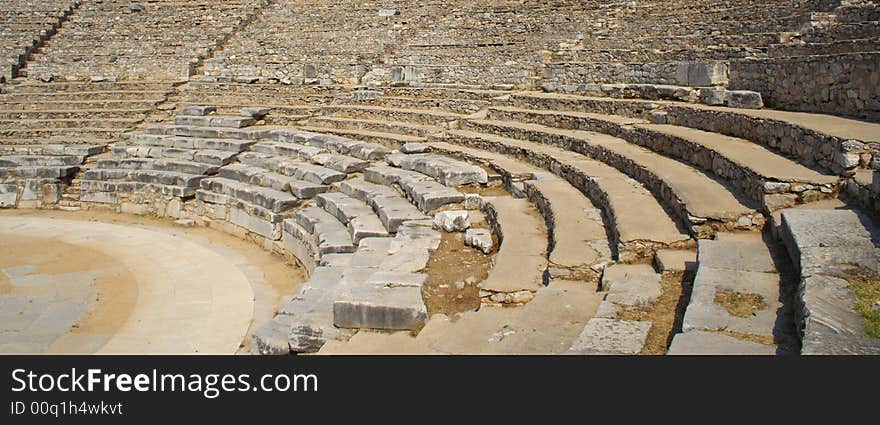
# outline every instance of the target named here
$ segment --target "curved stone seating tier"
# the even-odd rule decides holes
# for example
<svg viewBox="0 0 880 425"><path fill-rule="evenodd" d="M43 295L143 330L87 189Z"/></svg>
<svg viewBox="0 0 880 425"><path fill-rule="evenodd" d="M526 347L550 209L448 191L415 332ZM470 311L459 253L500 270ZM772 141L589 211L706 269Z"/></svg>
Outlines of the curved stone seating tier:
<svg viewBox="0 0 880 425"><path fill-rule="evenodd" d="M615 168L572 151L526 140L512 139L459 130L447 132L448 137L439 140L504 154L549 170L567 181L587 196L605 212L615 255L622 261L629 261L639 257L650 257L657 248L688 245L691 241L687 234L683 233L647 189ZM651 220L644 219L651 216Z"/></svg>
<svg viewBox="0 0 880 425"><path fill-rule="evenodd" d="M97 82L93 83L49 84L25 83L12 86L10 90L0 96L0 142L22 144L57 143L107 144L119 141L124 133L131 130L145 120L159 103L163 102L172 88L171 83L126 83Z"/></svg>
<svg viewBox="0 0 880 425"><path fill-rule="evenodd" d="M0 44L3 48L0 52L0 59L4 66L4 70L0 77L0 83L18 76L19 69L25 66L25 62L30 54L43 45L58 29L63 22L67 20L74 10L80 6L81 0L48 0L37 2L27 2L27 4L16 4L12 2L3 6L4 10L0 14Z"/></svg>
<svg viewBox="0 0 880 425"><path fill-rule="evenodd" d="M563 94L530 92L510 95L510 106L522 108L620 115L636 118L655 110L666 112L665 119L667 124L693 128L740 138L763 145L788 156L795 157L807 166L817 165L840 175L846 175L856 167L869 165L863 155L872 153L871 145L877 143L880 128L877 124L826 115L770 110L755 110L686 104L678 102L633 100L587 97Z"/></svg>
<svg viewBox="0 0 880 425"><path fill-rule="evenodd" d="M265 1L249 0L232 2L207 0L196 2L152 2L137 5L113 2L84 2L52 38L45 43L46 50L36 51L21 73L31 78L44 79L88 80L94 77L128 79L178 80L189 76L198 62L234 33L237 28L250 22ZM94 48L97 34L102 42L99 49Z"/></svg>
<svg viewBox="0 0 880 425"><path fill-rule="evenodd" d="M506 156L487 151L444 142L435 141L430 144L430 150L484 164L501 173L507 186L518 190L516 185L521 185L521 194L528 198L538 209L543 217L549 233L549 275L551 279L598 281L603 266L612 260L611 250L603 221L602 212L581 192L562 178L531 165Z"/></svg>
<svg viewBox="0 0 880 425"><path fill-rule="evenodd" d="M798 330L802 343L801 354L814 354L857 355L880 354L880 339L866 335L862 316L855 311L856 295L849 280L853 275L874 281L880 277L880 265L878 253L876 228L868 217L861 213L851 210L818 210L790 210L782 212L779 233L799 274L799 282L795 300Z"/></svg>
<svg viewBox="0 0 880 425"><path fill-rule="evenodd" d="M726 181L728 185L737 187L739 194L753 204L770 211L806 201L827 197L837 192L838 177L817 172L777 154L761 146L746 140L668 124L651 124L642 120L612 115L534 110L504 107L489 109L489 119L525 122L556 126L565 129L578 129L604 133L656 152L691 164ZM594 138L601 145L601 138L580 132L584 139ZM627 149L622 144L619 149Z"/></svg>
<svg viewBox="0 0 880 425"><path fill-rule="evenodd" d="M63 194L88 157L104 150L105 146L74 146L52 145L33 146L19 145L0 145L0 208L55 208L62 200Z"/></svg>
<svg viewBox="0 0 880 425"><path fill-rule="evenodd" d="M745 205L714 179L690 167L642 148L630 145L620 139L571 130L564 130L529 124L521 124L511 121L481 121L468 121L466 128L470 131L463 136L475 138L477 142L485 140L487 136L496 136L494 142L504 141L505 137L515 144L519 141L534 140L569 151L576 152L609 165L640 182L653 192L665 207L677 213L676 219L698 236L710 235L717 229L733 228L748 229L760 226L764 220L757 211ZM457 132L451 134L462 135Z"/></svg>

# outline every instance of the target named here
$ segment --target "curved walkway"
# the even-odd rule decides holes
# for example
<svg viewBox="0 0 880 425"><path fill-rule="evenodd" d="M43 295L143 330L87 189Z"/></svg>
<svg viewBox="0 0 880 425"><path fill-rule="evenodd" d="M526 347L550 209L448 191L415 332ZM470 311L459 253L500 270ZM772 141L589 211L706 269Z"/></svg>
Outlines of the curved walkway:
<svg viewBox="0 0 880 425"><path fill-rule="evenodd" d="M254 294L249 277L225 255L179 235L144 227L31 216L0 216L0 241L23 236L50 239L88 251L96 251L115 260L123 270L116 284L136 286L128 290L136 294L126 317L107 334L97 329L91 335L76 332L77 325L85 316L83 311L66 314L66 318L41 312L35 319L51 322L58 326L60 322L71 321L68 330L39 350L51 352L58 348L60 342L74 334L79 334L80 343L69 340L61 344L67 351L88 350L103 354L231 354L237 352L254 317ZM29 266L2 269L13 289L27 281ZM19 341L28 341L28 332L45 334L45 327L32 322L29 327L0 332L8 337L17 332ZM56 287L61 287L56 277L50 277ZM102 345L95 346L95 341L107 341ZM89 291L83 291L83 298L88 297ZM94 305L99 306L103 303L100 298ZM26 298L45 296L30 294Z"/></svg>

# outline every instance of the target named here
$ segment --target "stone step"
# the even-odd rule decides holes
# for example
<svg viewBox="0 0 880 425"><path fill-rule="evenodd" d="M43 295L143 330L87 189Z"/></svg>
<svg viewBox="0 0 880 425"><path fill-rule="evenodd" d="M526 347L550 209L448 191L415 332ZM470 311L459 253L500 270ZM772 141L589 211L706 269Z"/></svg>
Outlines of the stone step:
<svg viewBox="0 0 880 425"><path fill-rule="evenodd" d="M32 155L8 155L6 156L0 156L0 167L38 166L62 166L81 165L84 160L83 156L64 155L60 156Z"/></svg>
<svg viewBox="0 0 880 425"><path fill-rule="evenodd" d="M391 133L414 136L423 137L429 134L439 132L443 130L442 128L437 126L382 120L372 120L327 116L320 116L309 119L308 123L310 126L335 128L346 130L363 130L386 133Z"/></svg>
<svg viewBox="0 0 880 425"><path fill-rule="evenodd" d="M190 188L195 188L199 187L199 182L207 176L190 174L178 172L144 169L110 169L94 168L84 172L81 177L82 180L115 181L124 181L169 186L174 186Z"/></svg>
<svg viewBox="0 0 880 425"><path fill-rule="evenodd" d="M776 343L781 343L786 332L785 315L782 302L784 280L778 272L771 252L759 234L745 235L733 235L718 233L718 240L700 240L698 248L698 267L691 296L683 320L682 330L685 334L695 331L723 331L739 339L763 339L768 351L775 351Z"/></svg>
<svg viewBox="0 0 880 425"><path fill-rule="evenodd" d="M820 114L763 109L759 110L690 104L681 102L633 100L590 97L556 93L523 92L510 95L506 105L523 108L608 114L639 118L651 111L665 109L667 124L688 127L748 140L797 159L806 165L816 164L840 175L857 166L859 162L858 154L864 149L863 144L880 142L880 124Z"/></svg>
<svg viewBox="0 0 880 425"><path fill-rule="evenodd" d="M349 287L342 291L333 304L333 325L341 328L399 330L416 330L421 328L427 319L427 309L422 298L422 286L427 279L427 275L420 273L401 273L379 271L372 274L363 284Z"/></svg>
<svg viewBox="0 0 880 425"><path fill-rule="evenodd" d="M690 238L677 227L675 221L668 216L659 202L642 185L605 163L593 160L578 153L548 145L523 140L502 138L495 136L482 136L478 143L469 138L452 137L440 140L503 154L549 170L566 180L604 210L615 255L621 260L650 255L656 248L685 246L690 244ZM652 217L649 221L643 218Z"/></svg>
<svg viewBox="0 0 880 425"><path fill-rule="evenodd" d="M192 116L188 115L177 115L174 120L175 125L207 127L234 128L240 128L252 126L256 123L256 120L250 117L241 116L223 115Z"/></svg>
<svg viewBox="0 0 880 425"><path fill-rule="evenodd" d="M167 171L198 175L214 174L218 172L219 167L215 165L183 160L167 159L141 158L105 158L97 161L95 169L118 169Z"/></svg>
<svg viewBox="0 0 880 425"><path fill-rule="evenodd" d="M340 192L331 192L321 194L316 197L317 203L328 212L335 216L339 221L346 225L354 243L359 244L361 240L371 237L386 237L390 236L388 232L379 218L369 205L357 199Z"/></svg>
<svg viewBox="0 0 880 425"><path fill-rule="evenodd" d="M220 101L215 101L210 98L207 99L191 96L195 93L188 91L184 91L181 95L182 100L177 102L178 110L189 106L210 105L216 108L216 114L233 115L240 114L242 108L249 107L267 108L270 112L264 117L268 125L270 117L277 116L302 117L306 118L320 109L319 107L308 105L293 105L286 103L272 103L260 102L259 98L255 99L242 99L238 100L234 98L228 97L224 94L215 93Z"/></svg>
<svg viewBox="0 0 880 425"><path fill-rule="evenodd" d="M24 93L20 94L15 92L0 96L0 101L21 103L30 102L44 102L48 101L57 102L110 101L108 100L142 102L147 101L157 103L163 101L166 91L160 91L156 92L146 91L77 91L73 92L41 93Z"/></svg>
<svg viewBox="0 0 880 425"><path fill-rule="evenodd" d="M3 99L2 103L5 109L10 110L35 111L36 112L44 111L67 110L80 110L123 109L150 110L164 99L111 100L100 99L81 101L56 100L46 101L34 101L14 99Z"/></svg>
<svg viewBox="0 0 880 425"><path fill-rule="evenodd" d="M694 165L704 171L718 176L739 189L744 196L769 211L829 196L836 192L839 180L837 176L820 173L788 159L762 146L747 140L680 126L647 123L641 120L612 115L499 107L490 109L489 116L493 119L527 122L554 126L566 129L595 131L617 137L659 153ZM792 191L793 186L797 188L812 186L823 189Z"/></svg>
<svg viewBox="0 0 880 425"><path fill-rule="evenodd" d="M322 107L322 114L344 117L410 122L445 127L449 123L460 119L464 117L463 115L442 111L418 109L404 109L388 108L380 106L356 105L331 105Z"/></svg>
<svg viewBox="0 0 880 425"><path fill-rule="evenodd" d="M91 180L83 179L81 182L81 188L80 201L87 202L118 204L120 203L118 193L124 193L141 192L149 190L162 195L183 198L187 198L195 196L197 187L186 187L153 183L129 181L113 181Z"/></svg>
<svg viewBox="0 0 880 425"><path fill-rule="evenodd" d="M310 159L312 162L330 169L335 170L347 174L361 172L365 169L370 166L370 162L349 156L329 153L320 153L312 156Z"/></svg>
<svg viewBox="0 0 880 425"><path fill-rule="evenodd" d="M235 159L237 154L234 152L205 149L201 150L143 146L135 146L118 145L111 147L111 152L114 156L122 158L162 158L183 160L219 166L225 165L231 162Z"/></svg>
<svg viewBox="0 0 880 425"><path fill-rule="evenodd" d="M89 83L73 82L43 83L36 84L34 83L23 84L16 87L16 93L79 92L77 91L96 92L119 91L148 91L162 92L170 89L171 85L167 83L154 83L148 82L126 81L124 82L105 82Z"/></svg>
<svg viewBox="0 0 880 425"><path fill-rule="evenodd" d="M315 133L301 130L287 129L281 129L271 132L270 136L272 140L280 142L298 143L326 150L337 154L353 156L353 157L368 161L382 159L388 154L389 150L383 146L374 143L370 143L329 134Z"/></svg>
<svg viewBox="0 0 880 425"><path fill-rule="evenodd" d="M508 121L476 120L467 122L466 130L452 130L447 133L450 138L476 146L483 144L496 145L516 145L520 141L532 141L556 148L577 153L606 164L638 181L648 188L667 209L676 213L676 219L699 237L710 236L714 231L734 228L749 229L759 228L764 220L761 214L738 199L735 193L712 177L701 172L688 165L615 137L600 134L552 128L540 125Z"/></svg>
<svg viewBox="0 0 880 425"><path fill-rule="evenodd" d="M387 186L371 183L359 178L347 180L341 183L340 188L341 192L357 199L369 205L378 216L381 222L390 233L396 233L402 224L407 221L428 219L429 217L422 213L395 190Z"/></svg>
<svg viewBox="0 0 880 425"><path fill-rule="evenodd" d="M258 126L247 128L236 128L210 127L170 124L151 124L144 127L143 131L147 134L191 137L200 138L215 138L226 139L255 140L268 138L272 128Z"/></svg>
<svg viewBox="0 0 880 425"><path fill-rule="evenodd" d="M450 187L455 186L474 184L488 184L488 174L482 168L444 156L429 154L408 154L396 153L386 156L386 163L406 170L415 171L432 177L442 184Z"/></svg>
<svg viewBox="0 0 880 425"><path fill-rule="evenodd" d="M326 150L297 143L266 141L262 141L250 147L251 151L268 155L285 156L307 160L311 160L313 156L327 152Z"/></svg>
<svg viewBox="0 0 880 425"><path fill-rule="evenodd" d="M320 133L328 133L346 137L351 137L360 140L376 143L397 149L404 144L424 142L426 138L415 136L404 135L393 133L377 132L364 130L342 129L331 127L299 126L299 128L305 131Z"/></svg>
<svg viewBox="0 0 880 425"><path fill-rule="evenodd" d="M356 247L346 226L335 217L321 208L317 207L310 207L297 211L294 217L293 222L301 227L315 238L315 242L321 255L341 253L350 253L355 251Z"/></svg>
<svg viewBox="0 0 880 425"><path fill-rule="evenodd" d="M673 338L668 350L667 355L687 355L694 356L717 355L747 355L751 356L760 355L776 355L777 349L773 346L767 345L736 338L715 332L694 330L689 332L676 334Z"/></svg>
<svg viewBox="0 0 880 425"><path fill-rule="evenodd" d="M351 103L390 108L417 109L434 109L459 114L471 114L477 112L490 104L489 100L481 100L450 98L434 98L414 97L392 96L381 96L381 97L362 99L352 99L347 102Z"/></svg>
<svg viewBox="0 0 880 425"><path fill-rule="evenodd" d="M281 213L296 207L300 202L298 198L289 193L266 187L261 187L222 177L213 177L202 180L200 185L201 189L228 196L265 209L277 214Z"/></svg>
<svg viewBox="0 0 880 425"><path fill-rule="evenodd" d="M149 111L149 109L95 109L91 110L85 109L32 110L20 108L12 109L5 109L0 109L0 120L30 120L89 119L93 120L100 119L143 118Z"/></svg>
<svg viewBox="0 0 880 425"><path fill-rule="evenodd" d="M532 294L544 285L544 276L548 266L547 251L549 241L546 227L537 209L526 200L507 197L485 197L483 207L493 231L501 242L499 249L493 260L493 266L485 280L479 283L478 288L489 293L484 297L484 302L509 303L519 303L531 300Z"/></svg>
<svg viewBox="0 0 880 425"><path fill-rule="evenodd" d="M130 136L132 143L139 145L165 147L183 149L218 150L238 153L246 150L256 142L249 140L214 138L182 137L139 133L135 133Z"/></svg>
<svg viewBox="0 0 880 425"><path fill-rule="evenodd" d="M880 277L880 252L877 247L878 233L870 218L864 214L853 210L792 210L782 211L779 234L799 275L799 284L795 299L798 330L802 345L801 354L816 355L828 354L845 355L880 355L880 339L866 335L864 317L855 310L857 298L851 283L852 276L876 282Z"/></svg>
<svg viewBox="0 0 880 425"><path fill-rule="evenodd" d="M364 178L367 182L399 187L406 197L418 207L422 212L427 213L445 205L465 202L466 195L453 188L440 184L429 176L416 172L393 167L379 165L368 168L364 172Z"/></svg>
<svg viewBox="0 0 880 425"><path fill-rule="evenodd" d="M551 278L598 280L598 275L592 266L610 262L612 255L602 216L602 211L598 208L580 191L562 178L529 164L498 153L443 142L435 141L430 144L431 150L473 161L480 161L504 174L505 181L523 181L525 196L536 205L543 216L550 235L550 272Z"/></svg>
<svg viewBox="0 0 880 425"><path fill-rule="evenodd" d="M332 307L336 290L343 284L344 267L317 267L294 299L280 309L279 315L255 329L252 335L254 352L260 354L286 355L295 352L309 353L318 351L326 341L341 337L341 331L333 326Z"/></svg>
<svg viewBox="0 0 880 425"><path fill-rule="evenodd" d="M79 170L79 166L23 166L5 167L0 164L0 179L14 178L21 179L58 179L68 177L74 175Z"/></svg>
<svg viewBox="0 0 880 425"><path fill-rule="evenodd" d="M347 174L318 165L300 161L292 160L285 157L276 157L269 155L252 152L246 152L238 155L238 160L243 164L256 166L298 179L303 180L317 184L326 185L339 182L346 178Z"/></svg>
<svg viewBox="0 0 880 425"><path fill-rule="evenodd" d="M106 149L106 145L74 145L52 144L38 144L34 145L26 144L2 144L0 147L0 154L5 155L71 155L81 157L85 157L95 155L101 153Z"/></svg>
<svg viewBox="0 0 880 425"><path fill-rule="evenodd" d="M292 178L288 176L273 172L257 167L240 164L230 164L220 169L218 175L221 177L239 181L243 183L270 188L282 192L289 192L300 199L310 199L321 193L328 191L330 186L316 184L309 182Z"/></svg>
<svg viewBox="0 0 880 425"><path fill-rule="evenodd" d="M18 140L25 140L29 139L33 140L42 139L42 140L63 138L68 140L72 139L95 140L117 140L127 128L93 128L73 127L71 128L59 127L54 128L30 128L0 129L0 138Z"/></svg>

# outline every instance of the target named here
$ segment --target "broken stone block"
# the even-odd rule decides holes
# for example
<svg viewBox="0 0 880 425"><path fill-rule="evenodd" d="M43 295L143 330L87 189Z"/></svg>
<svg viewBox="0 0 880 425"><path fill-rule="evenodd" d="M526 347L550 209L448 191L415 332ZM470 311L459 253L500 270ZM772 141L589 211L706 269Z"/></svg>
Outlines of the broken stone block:
<svg viewBox="0 0 880 425"><path fill-rule="evenodd" d="M641 352L653 322L643 321L633 321L602 318L593 318L587 324L581 333L571 346L568 353L573 354L593 355L600 354L634 355Z"/></svg>
<svg viewBox="0 0 880 425"><path fill-rule="evenodd" d="M763 105L762 97L760 93L751 91L743 91L736 90L732 91L727 91L727 106L734 108L761 109Z"/></svg>
<svg viewBox="0 0 880 425"><path fill-rule="evenodd" d="M183 108L179 113L179 115L196 116L206 116L216 111L216 106L211 106L191 105Z"/></svg>
<svg viewBox="0 0 880 425"><path fill-rule="evenodd" d="M465 234L465 245L474 247L480 249L484 254L488 254L493 249L494 243L491 232L487 229L479 228L474 228L472 229L468 229Z"/></svg>
<svg viewBox="0 0 880 425"><path fill-rule="evenodd" d="M677 72L677 77L679 84L693 87L712 86L724 84L728 81L728 64L720 62L687 62L679 65Z"/></svg>
<svg viewBox="0 0 880 425"><path fill-rule="evenodd" d="M415 154L427 152L428 148L427 146L421 143L409 142L411 143L405 143L400 149L401 152L407 154Z"/></svg>
<svg viewBox="0 0 880 425"><path fill-rule="evenodd" d="M441 229L447 232L455 232L467 230L470 226L468 211L457 210L453 211L445 211L437 213L434 218L433 225L435 229Z"/></svg>
<svg viewBox="0 0 880 425"><path fill-rule="evenodd" d="M245 107L240 109L240 113L245 116L250 117L254 119L261 119L267 115L272 109L265 107Z"/></svg>
<svg viewBox="0 0 880 425"><path fill-rule="evenodd" d="M17 185L13 184L2 184L0 187L0 208L14 208L16 204L18 194L18 190Z"/></svg>
<svg viewBox="0 0 880 425"><path fill-rule="evenodd" d="M727 90L723 88L709 87L711 88L702 88L699 90L700 96L700 102L707 105L714 106L719 106L724 105L727 99Z"/></svg>

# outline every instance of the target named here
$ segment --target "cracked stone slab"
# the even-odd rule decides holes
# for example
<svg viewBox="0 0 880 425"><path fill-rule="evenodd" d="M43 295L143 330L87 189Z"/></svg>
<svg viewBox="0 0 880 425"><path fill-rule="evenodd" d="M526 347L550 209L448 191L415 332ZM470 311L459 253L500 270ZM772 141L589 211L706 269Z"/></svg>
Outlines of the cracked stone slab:
<svg viewBox="0 0 880 425"><path fill-rule="evenodd" d="M609 291L606 300L617 304L635 306L649 304L658 298L661 293L660 281L661 277L649 264L616 264L606 268L602 277L601 286L603 291Z"/></svg>
<svg viewBox="0 0 880 425"><path fill-rule="evenodd" d="M653 322L641 321L633 321L602 318L592 318L587 324L569 349L568 354L596 355L601 354L632 355L638 354L642 350Z"/></svg>

